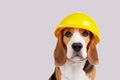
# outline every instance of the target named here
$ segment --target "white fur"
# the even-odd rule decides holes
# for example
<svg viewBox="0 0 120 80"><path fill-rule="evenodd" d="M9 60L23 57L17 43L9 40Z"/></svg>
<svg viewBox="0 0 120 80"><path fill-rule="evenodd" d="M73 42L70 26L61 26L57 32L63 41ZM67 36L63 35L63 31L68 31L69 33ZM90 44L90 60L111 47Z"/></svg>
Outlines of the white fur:
<svg viewBox="0 0 120 80"><path fill-rule="evenodd" d="M67 59L66 63L62 66L60 66L61 76L61 80L90 80L86 75L84 71L83 70L84 65L85 65L87 54L85 41L83 40L78 30L76 29L70 41L67 45ZM72 48L73 47L71 47L73 43L80 43L78 42L82 43L83 47L79 53L76 54L79 54L81 57L76 56L77 57L73 57L75 56L75 52Z"/></svg>
<svg viewBox="0 0 120 80"><path fill-rule="evenodd" d="M84 58L88 57L87 56L86 46L85 42L82 38L78 30L75 30L75 31L70 41L67 45L67 58L71 58L74 54L73 53L74 51L71 46L72 46L73 43L80 43L78 42L82 43L83 47L81 50L81 51L80 55Z"/></svg>
<svg viewBox="0 0 120 80"><path fill-rule="evenodd" d="M86 75L84 71L83 70L83 66L84 68L85 61L84 61L80 63L74 63L67 61L66 62L63 66L60 67L61 75L61 80L90 80Z"/></svg>

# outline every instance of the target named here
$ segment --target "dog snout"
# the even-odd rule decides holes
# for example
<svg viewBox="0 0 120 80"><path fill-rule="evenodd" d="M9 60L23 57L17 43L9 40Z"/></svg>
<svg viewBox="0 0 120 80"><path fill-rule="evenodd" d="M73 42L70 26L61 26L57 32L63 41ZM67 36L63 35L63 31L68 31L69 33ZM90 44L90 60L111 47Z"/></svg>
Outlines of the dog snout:
<svg viewBox="0 0 120 80"><path fill-rule="evenodd" d="M82 43L73 43L72 46L73 50L77 52L79 52L82 48L83 47Z"/></svg>

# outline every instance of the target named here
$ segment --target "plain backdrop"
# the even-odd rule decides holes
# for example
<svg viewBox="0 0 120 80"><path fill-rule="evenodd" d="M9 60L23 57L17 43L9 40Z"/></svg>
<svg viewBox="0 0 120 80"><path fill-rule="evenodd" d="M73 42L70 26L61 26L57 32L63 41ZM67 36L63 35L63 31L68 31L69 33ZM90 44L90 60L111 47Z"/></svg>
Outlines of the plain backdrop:
<svg viewBox="0 0 120 80"><path fill-rule="evenodd" d="M120 50L120 17L120 1L118 0L0 0L0 80L46 80L50 77L54 70L54 63L53 54L57 39L55 38L54 34L54 30L55 28L64 17L69 14L74 12L79 11L86 13L92 17L95 20L99 27L101 34L101 43L97 45L99 56L99 58L100 64L96 66L97 68L97 72L95 80L119 80L120 78L120 72L119 74L120 68Z"/></svg>

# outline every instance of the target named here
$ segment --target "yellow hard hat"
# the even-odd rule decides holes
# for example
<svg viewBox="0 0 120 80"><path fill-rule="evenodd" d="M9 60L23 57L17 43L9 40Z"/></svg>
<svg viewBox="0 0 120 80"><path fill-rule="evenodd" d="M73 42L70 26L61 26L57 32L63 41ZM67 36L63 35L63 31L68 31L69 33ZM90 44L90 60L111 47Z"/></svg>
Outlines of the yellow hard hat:
<svg viewBox="0 0 120 80"><path fill-rule="evenodd" d="M98 44L100 41L100 33L98 28L96 24L92 18L86 14L80 12L76 12L76 13L71 14L64 18L58 26L56 27L55 31L55 35L57 38L61 30L68 27L73 28L78 28L85 29L91 32L91 34L92 32L95 37L97 41Z"/></svg>

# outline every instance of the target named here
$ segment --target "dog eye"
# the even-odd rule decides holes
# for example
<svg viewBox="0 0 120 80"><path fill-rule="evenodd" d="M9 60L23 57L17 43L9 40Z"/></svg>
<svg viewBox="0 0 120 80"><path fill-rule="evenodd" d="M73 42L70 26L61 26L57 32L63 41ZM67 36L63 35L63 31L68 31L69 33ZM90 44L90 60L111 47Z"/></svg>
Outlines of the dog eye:
<svg viewBox="0 0 120 80"><path fill-rule="evenodd" d="M90 34L86 31L85 31L81 34L85 37L86 37Z"/></svg>
<svg viewBox="0 0 120 80"><path fill-rule="evenodd" d="M67 37L71 37L72 35L72 33L68 31L65 33L66 38Z"/></svg>

